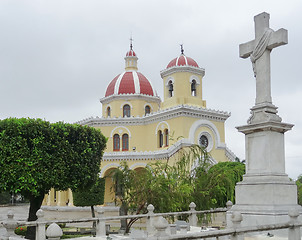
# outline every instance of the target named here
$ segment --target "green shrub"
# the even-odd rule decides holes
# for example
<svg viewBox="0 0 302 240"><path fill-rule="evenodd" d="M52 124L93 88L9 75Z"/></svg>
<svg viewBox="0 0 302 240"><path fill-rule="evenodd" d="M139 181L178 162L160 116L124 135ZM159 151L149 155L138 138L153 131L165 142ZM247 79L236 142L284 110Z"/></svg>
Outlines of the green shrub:
<svg viewBox="0 0 302 240"><path fill-rule="evenodd" d="M20 226L16 228L14 232L15 232L15 234L23 236L25 236L27 231L27 226Z"/></svg>

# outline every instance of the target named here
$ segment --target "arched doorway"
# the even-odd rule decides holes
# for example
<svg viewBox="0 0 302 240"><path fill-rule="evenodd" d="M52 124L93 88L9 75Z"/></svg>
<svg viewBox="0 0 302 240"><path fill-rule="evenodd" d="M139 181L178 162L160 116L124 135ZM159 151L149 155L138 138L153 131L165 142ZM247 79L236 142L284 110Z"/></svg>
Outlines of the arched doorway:
<svg viewBox="0 0 302 240"><path fill-rule="evenodd" d="M103 176L105 180L105 186L104 201L104 205L115 205L114 201L115 199L114 187L113 182L113 177L112 179L113 173L116 168L114 168L114 167L107 170L106 171Z"/></svg>

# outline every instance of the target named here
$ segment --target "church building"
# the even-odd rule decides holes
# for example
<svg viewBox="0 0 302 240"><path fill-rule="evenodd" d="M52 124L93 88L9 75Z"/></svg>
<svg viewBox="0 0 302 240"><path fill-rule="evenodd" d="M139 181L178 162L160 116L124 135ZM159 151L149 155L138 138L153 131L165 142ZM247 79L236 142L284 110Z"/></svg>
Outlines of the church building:
<svg viewBox="0 0 302 240"><path fill-rule="evenodd" d="M209 153L213 164L222 161L234 161L236 156L226 147L225 138L225 122L231 113L208 109L202 94L203 90L202 85L205 70L198 65L196 61L185 55L182 47L180 55L168 62L166 68L160 72L164 91L162 101L150 80L138 70L138 58L131 43L130 48L125 57L125 71L118 75L108 84L105 95L100 100L102 107L102 117L91 118L78 122L79 124L99 128L108 139L107 146L102 160L100 177L109 176L111 171L119 167L122 161L126 161L131 169L138 169L143 168L148 164L169 159L176 161L175 155L181 148L196 144L203 146ZM53 190L45 197L44 205L72 205L72 196L71 191L63 192L57 192ZM105 205L112 205L114 201L114 195L111 188L112 180L108 177L105 184Z"/></svg>

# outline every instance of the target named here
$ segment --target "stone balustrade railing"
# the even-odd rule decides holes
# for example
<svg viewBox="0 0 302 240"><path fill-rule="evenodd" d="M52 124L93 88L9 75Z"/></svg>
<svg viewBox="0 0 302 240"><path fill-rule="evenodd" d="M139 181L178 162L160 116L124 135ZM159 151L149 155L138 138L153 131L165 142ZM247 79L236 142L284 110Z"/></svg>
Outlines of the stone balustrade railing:
<svg viewBox="0 0 302 240"><path fill-rule="evenodd" d="M92 222L96 222L96 237L106 237L106 222L114 220L137 218L146 218L146 232L141 236L134 237L136 236L129 237L129 239L148 239L152 240L163 239L192 239L215 238L217 239L224 236L228 236L233 240L243 240L244 234L249 233L284 229L288 229L288 240L301 240L300 229L302 223L298 221L299 212L295 210L289 212L289 221L284 223L256 226L241 227L242 215L239 213L234 213L231 218L233 225L231 228L220 230L197 232L187 232L187 226L180 226L180 232L176 233L176 225L168 223L164 217L170 216L189 215L189 225L196 227L197 225L197 214L208 214L222 212L226 212L232 203L228 203L228 208L222 208L203 211L196 211L195 209L196 205L191 202L189 211L181 212L159 213L154 213L154 209L153 205L149 204L147 214L121 216L104 217L104 212L101 208L97 210L97 217L93 218L70 220L61 220L45 221L43 210L38 210L37 215L38 219L32 222L20 221L14 220L14 214L10 211L7 215L7 220L0 223L2 225L6 228L7 232L5 236L0 236L1 240L17 239L14 230L19 226L36 226L36 240L47 240L45 239L59 240L63 233L62 229L58 225L58 223L71 223ZM49 225L47 229L46 229L45 225Z"/></svg>

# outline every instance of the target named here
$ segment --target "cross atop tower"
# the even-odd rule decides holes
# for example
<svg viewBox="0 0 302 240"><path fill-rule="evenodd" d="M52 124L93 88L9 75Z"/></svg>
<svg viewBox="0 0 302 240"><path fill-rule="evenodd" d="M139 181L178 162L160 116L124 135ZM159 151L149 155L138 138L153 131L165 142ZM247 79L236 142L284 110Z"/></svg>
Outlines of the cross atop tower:
<svg viewBox="0 0 302 240"><path fill-rule="evenodd" d="M133 42L132 33L129 40L130 40L130 50L133 50Z"/></svg>
<svg viewBox="0 0 302 240"><path fill-rule="evenodd" d="M240 44L239 48L240 56L241 58L245 58L250 57L253 64L253 68L256 79L256 105L263 104L272 104L271 89L270 58L270 53L272 49L277 47L288 43L288 37L287 30L282 28L277 31L273 31L273 30L269 28L269 19L270 15L264 12L254 17L255 27L255 39L246 43Z"/></svg>
<svg viewBox="0 0 302 240"><path fill-rule="evenodd" d="M181 48L181 54L184 54L184 51L183 44L180 44Z"/></svg>

